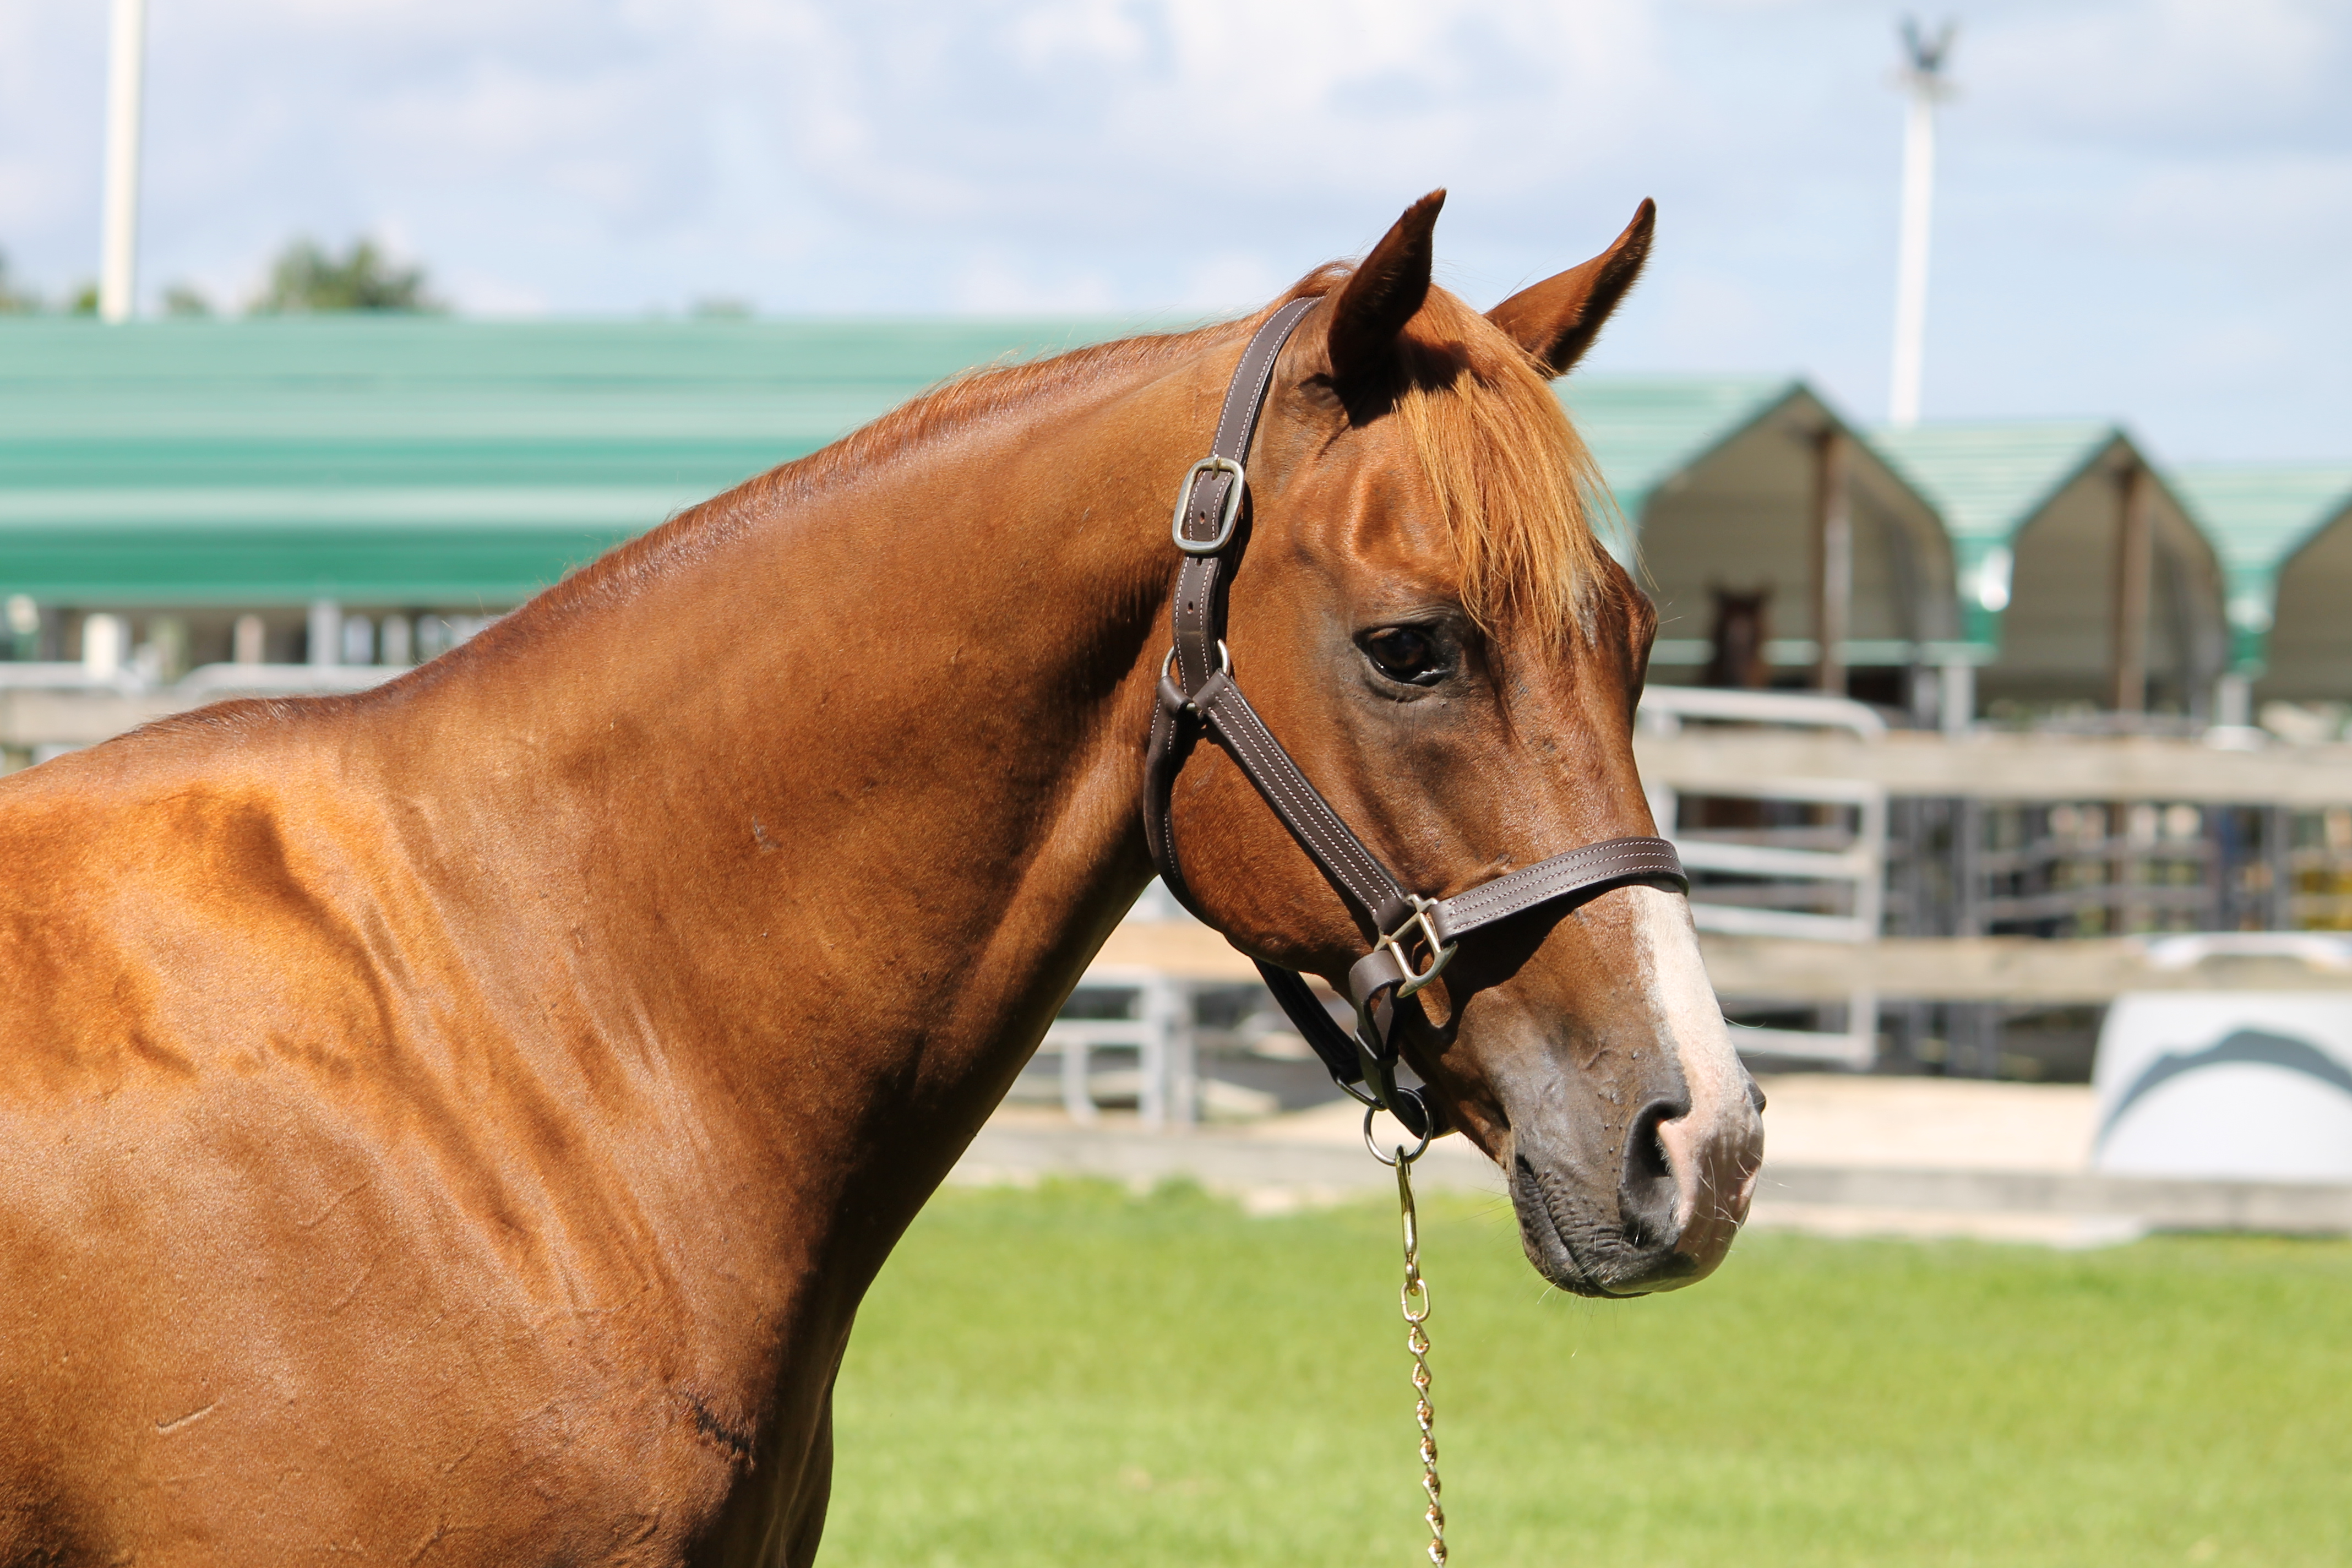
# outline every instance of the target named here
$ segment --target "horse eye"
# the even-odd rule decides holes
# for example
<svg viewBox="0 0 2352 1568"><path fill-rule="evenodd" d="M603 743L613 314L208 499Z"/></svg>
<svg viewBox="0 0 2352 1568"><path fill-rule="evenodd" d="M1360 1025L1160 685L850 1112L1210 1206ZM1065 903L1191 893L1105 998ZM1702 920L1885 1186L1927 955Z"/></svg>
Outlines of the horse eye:
<svg viewBox="0 0 2352 1568"><path fill-rule="evenodd" d="M1427 684L1443 675L1444 669L1434 643L1429 634L1412 627L1387 627L1371 633L1364 641L1365 651L1378 668L1390 679L1404 683Z"/></svg>

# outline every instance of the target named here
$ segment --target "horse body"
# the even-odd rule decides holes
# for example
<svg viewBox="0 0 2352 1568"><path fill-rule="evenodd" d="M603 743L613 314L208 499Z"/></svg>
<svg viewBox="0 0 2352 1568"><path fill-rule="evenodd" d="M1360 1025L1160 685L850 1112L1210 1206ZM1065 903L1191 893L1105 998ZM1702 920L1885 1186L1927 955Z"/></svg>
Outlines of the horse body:
<svg viewBox="0 0 2352 1568"><path fill-rule="evenodd" d="M1150 873L1136 805L1173 563L1162 524L1171 453L1212 421L1238 339L1213 330L971 382L669 523L425 668L358 698L226 704L52 763L0 784L0 1562L279 1562L349 1550L415 1563L808 1562L824 1518L831 1386L859 1298ZM1263 706L1330 795L1430 885L1546 852L1545 837L1647 826L1625 732L1647 635L1628 586L1603 605L1576 672L1493 658L1430 703L1328 679L1358 658L1347 626L1444 600L1450 557L1398 431L1345 412L1312 372L1289 379L1252 483L1267 532L1232 622ZM1570 1288L1614 1294L1698 1276L1722 1256L1754 1168L1753 1129L1676 900L1629 888L1464 956L1412 1047L1471 1136L1513 1171L1531 1258ZM1187 769L1174 805L1190 880L1241 945L1332 977L1362 938L1213 756ZM1499 804L1409 802L1469 754L1494 758Z"/></svg>

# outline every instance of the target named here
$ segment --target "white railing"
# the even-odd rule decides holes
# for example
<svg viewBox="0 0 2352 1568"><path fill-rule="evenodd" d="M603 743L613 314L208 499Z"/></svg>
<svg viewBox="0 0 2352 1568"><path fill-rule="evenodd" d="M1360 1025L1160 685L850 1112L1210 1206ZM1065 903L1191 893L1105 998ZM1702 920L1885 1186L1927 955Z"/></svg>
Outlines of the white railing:
<svg viewBox="0 0 2352 1568"><path fill-rule="evenodd" d="M89 690L114 691L126 685L122 677L100 679L80 662L36 661L0 661L0 689Z"/></svg>
<svg viewBox="0 0 2352 1568"><path fill-rule="evenodd" d="M1843 848L1814 849L1695 837L1680 828L1680 798L1671 786L1650 785L1652 814L1691 872L1749 877L1818 889L1844 914L1769 908L1710 900L1704 881L1693 888L1690 910L1698 930L1724 934L1865 945L1876 942L1882 923L1887 833L1887 794L1883 784L1863 780L1811 778L1709 784L1705 795L1849 809L1854 816L1853 830ZM1841 730L1873 742L1887 732L1883 718L1864 704L1828 695L1652 686L1643 695L1636 721L1652 732L1675 732L1687 720ZM1866 982L1849 993L1843 1032L1736 1027L1733 1037L1741 1050L1865 1068L1875 1059L1877 997Z"/></svg>
<svg viewBox="0 0 2352 1568"><path fill-rule="evenodd" d="M1693 837L1671 832L1686 868L1844 889L1847 914L1836 915L1706 901L1704 889L1695 889L1692 900L1693 919L1699 929L1734 934L1853 943L1875 942L1882 923L1887 815L1885 788L1864 780L1763 780L1748 784L1710 785L1707 795L1852 808L1857 820L1849 845L1837 850L1800 849Z"/></svg>
<svg viewBox="0 0 2352 1568"><path fill-rule="evenodd" d="M367 689L406 672L408 666L215 663L198 667L173 682L149 681L129 666L100 675L80 662L33 661L0 661L0 689L117 696L153 695L187 698L193 705L224 693L259 692L277 694L338 693Z"/></svg>
<svg viewBox="0 0 2352 1568"><path fill-rule="evenodd" d="M215 663L196 668L166 689L202 699L230 693L339 693L365 689L408 672L409 666L257 664Z"/></svg>
<svg viewBox="0 0 2352 1568"><path fill-rule="evenodd" d="M1192 1124L1197 1119L1197 1076L1190 988L1186 983L1154 970L1102 965L1089 969L1078 987L1088 992L1124 993L1128 1016L1107 1019L1057 1018L1047 1030L1036 1055L1058 1054L1063 1105L1074 1121L1088 1124L1099 1116L1092 1057L1098 1050L1125 1049L1136 1052L1139 1113L1146 1128Z"/></svg>
<svg viewBox="0 0 2352 1568"><path fill-rule="evenodd" d="M1685 719L1847 730L1869 741L1884 737L1887 731L1884 719L1868 705L1848 699L1820 694L1692 687L1650 686L1643 693L1636 721L1654 732L1675 732Z"/></svg>

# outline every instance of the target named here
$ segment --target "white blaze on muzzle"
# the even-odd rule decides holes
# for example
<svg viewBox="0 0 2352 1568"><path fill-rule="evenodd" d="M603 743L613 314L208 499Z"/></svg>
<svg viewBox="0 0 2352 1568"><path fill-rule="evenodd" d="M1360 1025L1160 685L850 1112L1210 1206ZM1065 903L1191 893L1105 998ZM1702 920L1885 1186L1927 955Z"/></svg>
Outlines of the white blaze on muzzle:
<svg viewBox="0 0 2352 1568"><path fill-rule="evenodd" d="M1677 1251L1706 1256L1746 1217L1761 1152L1761 1122L1749 1099L1748 1073L1739 1062L1706 970L1685 897L1650 887L1631 887L1622 892L1634 902L1634 947L1640 984L1663 1042L1673 1051L1690 1100L1688 1113L1659 1127L1658 1135L1677 1185L1675 1220L1681 1237Z"/></svg>

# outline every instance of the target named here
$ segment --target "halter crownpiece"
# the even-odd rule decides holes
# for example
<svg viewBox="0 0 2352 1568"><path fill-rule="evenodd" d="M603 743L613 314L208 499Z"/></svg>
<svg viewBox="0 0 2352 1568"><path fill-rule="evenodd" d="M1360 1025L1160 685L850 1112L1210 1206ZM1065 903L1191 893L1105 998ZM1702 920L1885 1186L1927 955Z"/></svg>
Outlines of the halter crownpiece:
<svg viewBox="0 0 2352 1568"><path fill-rule="evenodd" d="M1444 969L1464 936L1539 906L1589 900L1617 887L1643 884L1688 890L1687 879L1673 845L1660 837L1628 836L1572 849L1442 900L1409 893L1326 802L1240 693L1224 645L1225 590L1247 532L1245 460L1282 346L1320 300L1307 297L1282 306L1252 336L1229 384L1209 457L1192 465L1183 478L1172 523L1173 542L1184 555L1172 598L1173 645L1163 668L1150 731L1144 808L1148 846L1162 882L1188 910L1202 914L1181 876L1172 829L1171 788L1196 740L1204 732L1227 752L1339 896L1373 944L1347 974L1357 1025L1352 1037L1336 1023L1297 972L1255 960L1270 992L1344 1091L1371 1110L1387 1110L1425 1145L1444 1130L1436 1105L1419 1089L1398 1085L1397 1009Z"/></svg>

